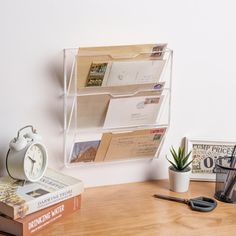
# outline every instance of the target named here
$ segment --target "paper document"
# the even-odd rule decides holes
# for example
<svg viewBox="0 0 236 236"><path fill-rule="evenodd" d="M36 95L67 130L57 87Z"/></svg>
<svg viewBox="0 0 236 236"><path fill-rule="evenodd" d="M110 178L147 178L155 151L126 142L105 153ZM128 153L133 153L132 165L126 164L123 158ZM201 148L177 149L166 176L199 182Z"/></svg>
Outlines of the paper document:
<svg viewBox="0 0 236 236"><path fill-rule="evenodd" d="M137 96L139 97L117 98L110 100L104 124L104 128L113 128L126 127L144 125L152 124L156 123L157 118L161 103L163 99L163 96Z"/></svg>
<svg viewBox="0 0 236 236"><path fill-rule="evenodd" d="M167 128L158 128L156 129L140 130L136 131L119 134L113 134L110 141L109 145L104 161L115 160L129 159L133 158L150 157L154 157L163 140L164 135ZM106 139L106 133L103 138Z"/></svg>
<svg viewBox="0 0 236 236"><path fill-rule="evenodd" d="M165 64L165 60L146 60L144 61L116 61L112 63L109 74L107 78L106 77L107 81L103 80L103 86L114 86L123 85L136 84L153 83L157 83L159 80L163 69Z"/></svg>

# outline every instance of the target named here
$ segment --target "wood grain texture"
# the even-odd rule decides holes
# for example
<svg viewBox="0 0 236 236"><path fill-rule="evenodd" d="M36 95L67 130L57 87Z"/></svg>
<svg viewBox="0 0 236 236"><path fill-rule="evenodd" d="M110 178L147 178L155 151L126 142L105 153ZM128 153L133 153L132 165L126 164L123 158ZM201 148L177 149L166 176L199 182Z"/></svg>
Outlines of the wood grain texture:
<svg viewBox="0 0 236 236"><path fill-rule="evenodd" d="M153 193L167 194L173 196L188 198L203 196L213 197L214 191L214 183L204 182L192 182L188 193L175 193L168 190L168 181L152 181L150 182L136 183L94 188L87 189L82 197L82 206L81 210L50 226L36 235L39 236L55 236L66 235L75 236L84 235L97 235L95 236L106 235L111 236L136 235L148 236L167 235L191 235L195 236L204 235L232 235L236 229L236 205L222 203L218 202L217 208L213 212L204 213L191 211L187 205L158 199L152 197Z"/></svg>

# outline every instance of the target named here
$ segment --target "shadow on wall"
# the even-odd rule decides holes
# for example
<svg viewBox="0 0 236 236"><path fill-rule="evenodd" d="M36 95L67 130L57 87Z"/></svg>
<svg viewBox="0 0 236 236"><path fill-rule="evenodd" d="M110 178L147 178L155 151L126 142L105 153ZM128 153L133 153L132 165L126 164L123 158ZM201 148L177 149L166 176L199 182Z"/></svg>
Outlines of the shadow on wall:
<svg viewBox="0 0 236 236"><path fill-rule="evenodd" d="M64 74L63 67L63 50L56 55L48 62L46 66L45 71L47 71L47 77L50 78L54 88L57 94L55 94L57 103L51 106L49 104L47 112L49 116L54 121L58 121L61 126L63 130L63 85L64 81L63 72Z"/></svg>
<svg viewBox="0 0 236 236"><path fill-rule="evenodd" d="M7 175L6 166L6 156L8 149L8 145L7 147L2 145L1 143L0 148L0 176L4 176ZM4 141L3 143L5 143Z"/></svg>
<svg viewBox="0 0 236 236"><path fill-rule="evenodd" d="M47 132L52 132L56 131L55 136L61 135L62 138L63 132L63 51L61 51L54 55L47 61L45 63L41 69L42 74L40 76L48 78L48 82L46 81L53 89L52 93L48 95L46 94L48 101L47 103L43 104L42 113L41 115L45 116L49 123L55 124L55 126ZM5 161L6 163L6 154L8 150L10 139L13 137L11 136L9 140L9 134L5 133L1 136L5 138L0 140L0 176L7 175L6 166ZM61 143L61 148L55 147L56 150L49 150L53 153L56 153L62 155L63 147ZM24 124L26 121L19 120L18 122ZM40 118L38 121L43 122ZM32 123L36 123L33 120ZM22 126L17 126L20 127Z"/></svg>
<svg viewBox="0 0 236 236"><path fill-rule="evenodd" d="M63 105L64 99L63 101L64 90L63 92L64 84L64 71L63 64L64 54L63 50L59 51L47 64L45 70L47 73L47 78L50 78L52 80L51 82L54 89L54 95L53 99L52 104L47 104L45 109L46 115L53 125L52 129L53 135L56 139L57 145L50 145L50 153L58 157L57 166L59 169L64 167L63 156L63 139L62 139L64 131L64 115L63 117L64 111ZM49 157L49 166L54 166L56 164ZM69 71L67 74L67 78L69 78Z"/></svg>

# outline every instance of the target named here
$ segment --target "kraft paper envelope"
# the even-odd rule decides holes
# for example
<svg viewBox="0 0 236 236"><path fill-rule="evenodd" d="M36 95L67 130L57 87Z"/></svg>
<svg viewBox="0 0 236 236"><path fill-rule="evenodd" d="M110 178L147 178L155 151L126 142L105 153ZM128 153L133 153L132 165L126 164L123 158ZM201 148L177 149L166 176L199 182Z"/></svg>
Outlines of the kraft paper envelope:
<svg viewBox="0 0 236 236"><path fill-rule="evenodd" d="M78 114L80 114L78 118L78 128L87 128L102 127L103 125L107 110L110 98L110 95L106 94L101 94L103 95L84 96L78 97Z"/></svg>
<svg viewBox="0 0 236 236"><path fill-rule="evenodd" d="M166 127L161 128L155 128L151 129L139 130L129 132L119 133L107 133L103 134L96 157L95 158L95 162L104 161L120 160L136 158L154 157L163 140L166 131Z"/></svg>
<svg viewBox="0 0 236 236"><path fill-rule="evenodd" d="M113 133L107 133L103 134L103 135L100 143L95 157L94 162L99 162L104 161L109 145L112 138Z"/></svg>

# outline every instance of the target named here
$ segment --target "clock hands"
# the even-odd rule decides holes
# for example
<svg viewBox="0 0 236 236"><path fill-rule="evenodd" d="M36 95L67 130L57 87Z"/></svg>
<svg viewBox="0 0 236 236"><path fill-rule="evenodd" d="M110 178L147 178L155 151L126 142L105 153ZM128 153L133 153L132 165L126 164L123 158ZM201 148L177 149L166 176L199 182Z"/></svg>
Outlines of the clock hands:
<svg viewBox="0 0 236 236"><path fill-rule="evenodd" d="M30 160L34 163L37 161L31 158L33 157L28 156Z"/></svg>
<svg viewBox="0 0 236 236"><path fill-rule="evenodd" d="M43 156L43 152L37 147L39 146L33 146L28 152L26 156L27 160L26 164L27 162L26 168L28 169L28 173L29 177L34 178L35 178L41 174L42 173L42 169L44 164Z"/></svg>
<svg viewBox="0 0 236 236"><path fill-rule="evenodd" d="M31 169L31 175L33 173L34 167L35 162L34 161Z"/></svg>
<svg viewBox="0 0 236 236"><path fill-rule="evenodd" d="M34 166L36 162L36 160L32 158L32 157L28 155L28 158L31 160L33 164L32 163L31 173L32 175L34 168Z"/></svg>

